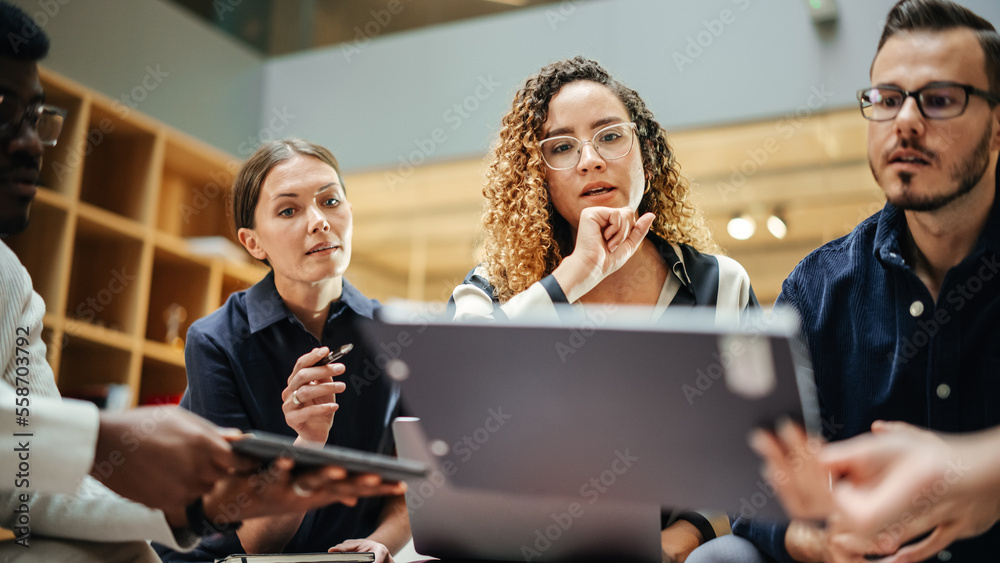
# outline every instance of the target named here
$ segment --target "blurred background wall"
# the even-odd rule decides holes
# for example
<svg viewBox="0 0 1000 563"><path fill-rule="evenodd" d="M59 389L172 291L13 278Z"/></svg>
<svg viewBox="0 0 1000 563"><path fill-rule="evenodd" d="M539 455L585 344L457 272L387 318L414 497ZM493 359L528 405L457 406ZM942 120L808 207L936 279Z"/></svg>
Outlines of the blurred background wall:
<svg viewBox="0 0 1000 563"><path fill-rule="evenodd" d="M881 194L869 175L865 154L865 123L856 110L855 91L867 84L868 70L890 0L839 0L835 20L819 24L812 16L820 0L565 0L561 1L287 0L15 0L44 26L54 42L45 66L242 159L262 140L298 135L330 147L342 163L356 215L355 251L349 277L374 297L442 300L475 262L484 158L514 94L526 77L548 62L579 54L596 59L642 95L659 121L669 130L685 174L696 184L696 197L722 246L749 269L757 293L765 303L775 299L782 279L809 250L844 233L881 206ZM962 3L991 21L1000 23L1000 4L993 0L966 0ZM757 228L745 241L731 236L726 227L735 216L751 220ZM765 227L773 215L787 231L780 239Z"/></svg>

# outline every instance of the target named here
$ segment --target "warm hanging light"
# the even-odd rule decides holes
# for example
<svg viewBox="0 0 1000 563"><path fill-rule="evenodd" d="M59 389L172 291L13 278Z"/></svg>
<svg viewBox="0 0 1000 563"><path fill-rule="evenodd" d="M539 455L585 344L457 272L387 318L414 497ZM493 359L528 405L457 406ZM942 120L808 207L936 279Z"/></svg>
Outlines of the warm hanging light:
<svg viewBox="0 0 1000 563"><path fill-rule="evenodd" d="M732 238L738 240L746 240L753 236L756 229L756 224L752 216L747 213L736 214L728 223L727 231Z"/></svg>
<svg viewBox="0 0 1000 563"><path fill-rule="evenodd" d="M783 217L783 212L779 209L775 209L766 221L766 225L769 232L777 239L783 239L787 234L787 225Z"/></svg>

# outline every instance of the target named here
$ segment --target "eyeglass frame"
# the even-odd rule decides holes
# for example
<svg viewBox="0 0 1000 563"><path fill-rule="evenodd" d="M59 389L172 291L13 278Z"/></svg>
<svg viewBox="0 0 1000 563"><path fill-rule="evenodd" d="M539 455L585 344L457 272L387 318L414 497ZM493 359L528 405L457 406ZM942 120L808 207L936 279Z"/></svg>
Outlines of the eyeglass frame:
<svg viewBox="0 0 1000 563"><path fill-rule="evenodd" d="M609 124L596 131L590 141L583 141L571 135L561 135L542 139L539 143L539 150L541 154L543 162L548 168L558 171L571 169L577 166L582 158L583 147L589 143L603 160L617 160L623 158L629 154L635 143L635 139L638 134L638 128L636 122L620 122ZM625 153L617 157L609 158L602 156L594 141L599 134L608 129L622 126L626 126L630 128L632 132L631 140L629 148ZM545 158L544 151L540 150L543 144L555 139L572 139L580 144L579 156L577 160L573 165L561 168L557 168L551 165Z"/></svg>
<svg viewBox="0 0 1000 563"><path fill-rule="evenodd" d="M16 135L26 123L38 134L38 125L43 114L47 113L57 115L64 121L68 113L67 110L50 104L40 103L25 104L15 96L11 96L13 100L23 108L14 115L21 114L6 124L0 123L0 136ZM55 146L62 131L62 124L59 133L50 141L39 140L43 147L51 147ZM7 95L0 93L0 104L2 104Z"/></svg>
<svg viewBox="0 0 1000 563"><path fill-rule="evenodd" d="M908 98L914 99L921 114L925 119L939 120L952 119L963 115L969 104L971 95L976 95L993 104L1000 104L1000 96L973 86L949 81L933 82L913 91L909 91L896 86L888 85L871 87L858 90L857 95L862 115L867 120L877 122L891 121L897 117ZM965 93L965 103L957 114L947 117L934 117L927 115L921 97L923 91L936 88L945 88L948 87L956 87L962 89ZM896 92L904 96L895 113L891 117L883 119L874 119L864 114L866 109L864 97L866 93L870 93L873 90L886 90ZM873 104L869 101L869 108Z"/></svg>

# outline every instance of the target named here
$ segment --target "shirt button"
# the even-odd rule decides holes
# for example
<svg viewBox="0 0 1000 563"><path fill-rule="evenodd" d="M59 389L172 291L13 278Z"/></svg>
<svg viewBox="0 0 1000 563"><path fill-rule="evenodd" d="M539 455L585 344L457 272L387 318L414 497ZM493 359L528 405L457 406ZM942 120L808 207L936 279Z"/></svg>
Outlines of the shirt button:
<svg viewBox="0 0 1000 563"><path fill-rule="evenodd" d="M951 393L950 387L946 384L941 384L937 387L936 392L937 396L941 399L947 399L950 395L950 391Z"/></svg>
<svg viewBox="0 0 1000 563"><path fill-rule="evenodd" d="M913 302L910 306L909 311L912 317L918 317L922 315L924 311L924 304L918 300Z"/></svg>
<svg viewBox="0 0 1000 563"><path fill-rule="evenodd" d="M941 561L947 561L951 560L952 556L950 552L946 550L942 550L937 554L937 558Z"/></svg>

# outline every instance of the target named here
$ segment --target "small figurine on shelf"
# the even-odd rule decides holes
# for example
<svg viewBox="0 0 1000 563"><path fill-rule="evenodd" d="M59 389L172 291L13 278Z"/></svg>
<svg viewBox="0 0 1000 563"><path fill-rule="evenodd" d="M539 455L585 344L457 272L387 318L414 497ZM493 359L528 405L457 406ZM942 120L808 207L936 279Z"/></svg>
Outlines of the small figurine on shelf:
<svg viewBox="0 0 1000 563"><path fill-rule="evenodd" d="M177 303L171 303L166 309L164 313L164 318L167 327L165 341L171 346L179 350L183 350L184 346L184 340L179 336L181 325L187 318L187 311L183 306Z"/></svg>

